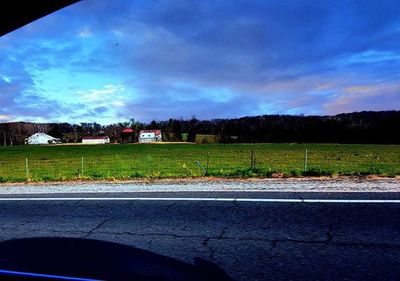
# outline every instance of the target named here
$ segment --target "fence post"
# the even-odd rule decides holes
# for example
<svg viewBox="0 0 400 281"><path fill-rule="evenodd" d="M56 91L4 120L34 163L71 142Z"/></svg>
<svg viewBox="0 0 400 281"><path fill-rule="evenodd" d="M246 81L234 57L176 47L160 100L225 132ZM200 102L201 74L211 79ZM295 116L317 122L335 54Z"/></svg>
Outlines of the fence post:
<svg viewBox="0 0 400 281"><path fill-rule="evenodd" d="M207 152L207 157L206 170L206 174L208 174L209 168L209 152Z"/></svg>
<svg viewBox="0 0 400 281"><path fill-rule="evenodd" d="M251 151L251 165L250 166L252 171L254 169L255 163L254 151Z"/></svg>
<svg viewBox="0 0 400 281"><path fill-rule="evenodd" d="M306 172L307 171L308 157L308 151L306 148L305 152L304 163L304 171Z"/></svg>
<svg viewBox="0 0 400 281"><path fill-rule="evenodd" d="M81 176L84 176L84 157L81 157Z"/></svg>
<svg viewBox="0 0 400 281"><path fill-rule="evenodd" d="M146 176L150 178L151 172L151 158L150 154L148 154L147 161L147 173L148 175Z"/></svg>
<svg viewBox="0 0 400 281"><path fill-rule="evenodd" d="M29 171L28 158L26 158L25 165L26 178L29 178Z"/></svg>
<svg viewBox="0 0 400 281"><path fill-rule="evenodd" d="M200 170L202 170L204 175L206 175L207 172L205 168L204 170L204 168L199 161L196 160L195 162L198 167L202 169Z"/></svg>

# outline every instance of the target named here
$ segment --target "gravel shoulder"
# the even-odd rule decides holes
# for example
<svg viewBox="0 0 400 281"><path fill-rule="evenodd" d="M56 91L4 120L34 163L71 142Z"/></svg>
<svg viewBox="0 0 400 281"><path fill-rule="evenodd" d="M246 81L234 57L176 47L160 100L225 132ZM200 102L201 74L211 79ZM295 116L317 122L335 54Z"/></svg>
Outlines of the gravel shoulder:
<svg viewBox="0 0 400 281"><path fill-rule="evenodd" d="M0 184L0 195L15 194L46 194L69 193L94 193L153 192L202 191L259 191L302 192L400 192L400 178L376 178L340 177L338 178L297 178L277 179L271 178L259 179L226 179L216 178L182 179L152 180L152 181L143 180L114 182L99 181L91 182L72 182L13 184Z"/></svg>

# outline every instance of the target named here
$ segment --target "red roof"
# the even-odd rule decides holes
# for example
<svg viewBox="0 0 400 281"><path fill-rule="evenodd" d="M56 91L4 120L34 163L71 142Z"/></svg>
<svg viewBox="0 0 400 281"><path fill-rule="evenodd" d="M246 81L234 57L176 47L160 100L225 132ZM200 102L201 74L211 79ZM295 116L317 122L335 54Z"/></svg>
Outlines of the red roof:
<svg viewBox="0 0 400 281"><path fill-rule="evenodd" d="M130 128L126 128L124 129L123 129L122 133L133 133L134 131L134 130Z"/></svg>

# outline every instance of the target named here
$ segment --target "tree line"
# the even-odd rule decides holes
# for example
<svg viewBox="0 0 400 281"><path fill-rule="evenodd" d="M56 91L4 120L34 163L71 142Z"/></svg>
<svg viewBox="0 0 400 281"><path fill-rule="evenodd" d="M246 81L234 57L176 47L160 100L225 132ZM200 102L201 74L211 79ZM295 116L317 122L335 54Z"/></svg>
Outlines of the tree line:
<svg viewBox="0 0 400 281"><path fill-rule="evenodd" d="M205 134L218 136L218 140L223 143L295 142L300 143L306 142L321 143L366 143L389 144L400 144L400 111L384 111L374 112L367 111L361 112L342 114L331 116L303 116L281 115L268 115L228 119L199 120L194 117L188 120L180 119L171 119L163 121L152 121L148 123L137 122L133 118L127 122L123 122L106 125L101 125L97 123L83 123L79 124L61 123L38 123L20 122L0 123L0 145L20 145L25 143L25 138L37 132L42 132L58 138L67 143L80 142L83 136L95 136L106 135L110 137L111 142L122 142L124 137L121 133L124 128L131 128L137 133L143 129L161 129L163 134L163 140L170 141L185 141L194 142L197 134Z"/></svg>

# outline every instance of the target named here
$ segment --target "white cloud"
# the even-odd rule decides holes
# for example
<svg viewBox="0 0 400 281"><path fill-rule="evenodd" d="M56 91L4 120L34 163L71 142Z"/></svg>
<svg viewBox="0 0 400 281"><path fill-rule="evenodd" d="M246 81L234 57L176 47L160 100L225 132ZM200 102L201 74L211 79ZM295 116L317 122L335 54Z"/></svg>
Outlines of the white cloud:
<svg viewBox="0 0 400 281"><path fill-rule="evenodd" d="M400 105L400 101L398 98L400 90L399 81L388 82L375 84L369 84L346 86L340 90L338 96L329 100L327 103L323 104L324 111L328 114L334 114L348 112L367 110L398 110Z"/></svg>
<svg viewBox="0 0 400 281"><path fill-rule="evenodd" d="M113 29L112 31L111 29L111 33L118 37L122 37L126 34L122 31L117 29Z"/></svg>
<svg viewBox="0 0 400 281"><path fill-rule="evenodd" d="M340 65L345 65L361 63L375 63L389 61L400 61L400 54L396 52L388 51L367 50L367 51L362 52L340 59L339 62Z"/></svg>
<svg viewBox="0 0 400 281"><path fill-rule="evenodd" d="M87 27L83 27L79 29L78 34L80 37L84 38L91 37L92 35L92 33L90 27L86 26Z"/></svg>
<svg viewBox="0 0 400 281"><path fill-rule="evenodd" d="M124 102L120 100L115 100L117 101L112 102L112 105L118 107L124 107L125 105L125 103Z"/></svg>
<svg viewBox="0 0 400 281"><path fill-rule="evenodd" d="M105 101L109 99L111 95L111 97L117 95L117 94L122 92L126 89L121 85L106 85L101 89L91 89L87 91L78 91L77 93L86 101L90 101L94 102L101 101Z"/></svg>
<svg viewBox="0 0 400 281"><path fill-rule="evenodd" d="M0 120L3 121L10 121L12 119L10 115L0 114Z"/></svg>
<svg viewBox="0 0 400 281"><path fill-rule="evenodd" d="M5 82L10 83L12 82L10 77L4 75L0 75L0 79L1 77Z"/></svg>

